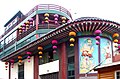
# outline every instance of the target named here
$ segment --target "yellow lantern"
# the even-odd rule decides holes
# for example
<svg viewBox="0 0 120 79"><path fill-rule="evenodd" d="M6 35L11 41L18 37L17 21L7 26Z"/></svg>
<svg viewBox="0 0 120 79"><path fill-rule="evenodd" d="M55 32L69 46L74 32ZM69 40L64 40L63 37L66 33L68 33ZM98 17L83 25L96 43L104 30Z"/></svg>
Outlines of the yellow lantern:
<svg viewBox="0 0 120 79"><path fill-rule="evenodd" d="M70 38L69 42L70 41L71 42L75 42L75 39L74 38Z"/></svg>
<svg viewBox="0 0 120 79"><path fill-rule="evenodd" d="M45 20L48 20L48 17L45 17Z"/></svg>
<svg viewBox="0 0 120 79"><path fill-rule="evenodd" d="M28 21L26 21L26 24L30 24L30 22Z"/></svg>
<svg viewBox="0 0 120 79"><path fill-rule="evenodd" d="M116 47L117 49L118 45L117 43L116 43L114 43L114 47Z"/></svg>
<svg viewBox="0 0 120 79"><path fill-rule="evenodd" d="M21 60L17 61L20 63L23 61Z"/></svg>
<svg viewBox="0 0 120 79"><path fill-rule="evenodd" d="M67 21L63 20L62 23L65 23Z"/></svg>
<svg viewBox="0 0 120 79"><path fill-rule="evenodd" d="M76 33L72 31L73 32L69 32L69 36L76 36Z"/></svg>
<svg viewBox="0 0 120 79"><path fill-rule="evenodd" d="M27 25L26 23L26 27L29 27L28 23Z"/></svg>
<svg viewBox="0 0 120 79"><path fill-rule="evenodd" d="M49 17L49 14L47 13L44 14L45 17Z"/></svg>
<svg viewBox="0 0 120 79"><path fill-rule="evenodd" d="M118 39L116 39L115 38L114 43L118 43Z"/></svg>
<svg viewBox="0 0 120 79"><path fill-rule="evenodd" d="M44 53L40 51L39 54L43 54Z"/></svg>
<svg viewBox="0 0 120 79"><path fill-rule="evenodd" d="M42 56L39 56L39 58L42 58Z"/></svg>
<svg viewBox="0 0 120 79"><path fill-rule="evenodd" d="M62 20L66 20L66 17L62 17Z"/></svg>
<svg viewBox="0 0 120 79"><path fill-rule="evenodd" d="M18 56L18 59L22 59L22 56Z"/></svg>
<svg viewBox="0 0 120 79"><path fill-rule="evenodd" d="M112 38L119 37L119 34L118 33L114 33L113 36L114 37Z"/></svg>
<svg viewBox="0 0 120 79"><path fill-rule="evenodd" d="M43 47L39 46L38 49L39 50L43 50Z"/></svg>
<svg viewBox="0 0 120 79"><path fill-rule="evenodd" d="M75 44L70 44L71 47L75 46L73 45Z"/></svg>

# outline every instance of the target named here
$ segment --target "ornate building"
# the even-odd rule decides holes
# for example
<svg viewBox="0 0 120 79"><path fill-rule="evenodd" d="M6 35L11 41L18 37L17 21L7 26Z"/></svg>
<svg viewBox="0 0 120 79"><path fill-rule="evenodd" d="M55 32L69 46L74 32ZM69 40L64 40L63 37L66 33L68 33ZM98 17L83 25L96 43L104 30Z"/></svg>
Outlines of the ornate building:
<svg viewBox="0 0 120 79"><path fill-rule="evenodd" d="M115 22L98 18L94 17L85 17L79 18L73 21L70 12L61 6L49 4L41 4L36 6L25 15L20 12L20 11L8 21L5 25L5 32L2 36L1 34L0 45L0 58L5 64L6 74L8 74L8 79L87 79L85 78L92 79L103 79L104 77L108 79L114 79L114 78L118 79L115 74L111 77L105 76L104 72L104 70L106 74L109 74L105 68L102 72L103 67L107 68L112 66L111 63L114 64L116 61L118 66L117 69L113 68L112 74L117 73L115 72L120 69L119 68L119 64L120 56L119 52L120 46L119 47L120 42L119 37L120 28L120 24ZM119 74L120 76L120 72L116 72ZM93 70L98 70L98 73L97 71ZM109 63L109 66L105 66L108 65Z"/></svg>

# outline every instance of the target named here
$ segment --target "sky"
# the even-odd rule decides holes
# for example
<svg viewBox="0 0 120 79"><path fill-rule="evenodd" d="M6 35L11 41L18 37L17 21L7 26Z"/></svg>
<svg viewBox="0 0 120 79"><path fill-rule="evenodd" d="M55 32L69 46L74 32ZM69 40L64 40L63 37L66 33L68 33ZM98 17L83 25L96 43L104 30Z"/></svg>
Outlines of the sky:
<svg viewBox="0 0 120 79"><path fill-rule="evenodd" d="M70 11L72 15L73 19L79 18L82 17L98 17L100 18L109 20L114 21L120 23L120 0L1 0L0 3L0 35L3 34L4 30L4 24L14 16L19 10L24 14L25 14L29 11L35 6L39 4L56 4L64 7ZM2 64L4 63L0 64L0 78L5 76L3 70L4 70L4 66Z"/></svg>

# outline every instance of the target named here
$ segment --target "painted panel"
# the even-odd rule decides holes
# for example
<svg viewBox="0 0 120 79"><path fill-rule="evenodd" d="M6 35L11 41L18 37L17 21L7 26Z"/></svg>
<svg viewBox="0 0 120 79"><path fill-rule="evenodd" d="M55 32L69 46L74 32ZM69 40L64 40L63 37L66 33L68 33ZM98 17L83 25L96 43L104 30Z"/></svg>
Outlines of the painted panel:
<svg viewBox="0 0 120 79"><path fill-rule="evenodd" d="M112 63L112 52L111 41L105 38L101 38L100 42L101 42L100 46L101 56L100 54L102 64L105 64Z"/></svg>
<svg viewBox="0 0 120 79"><path fill-rule="evenodd" d="M95 38L89 37L82 37L84 38L79 38L79 73L81 74L89 72L90 73L95 73L94 71L88 72L92 69L93 69L94 66L98 65L98 45L97 47Z"/></svg>

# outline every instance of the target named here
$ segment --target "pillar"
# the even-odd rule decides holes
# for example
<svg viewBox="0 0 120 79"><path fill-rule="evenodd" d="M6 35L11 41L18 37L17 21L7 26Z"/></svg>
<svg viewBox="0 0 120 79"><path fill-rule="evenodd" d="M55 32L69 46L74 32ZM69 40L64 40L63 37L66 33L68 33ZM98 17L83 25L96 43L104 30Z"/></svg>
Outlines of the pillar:
<svg viewBox="0 0 120 79"><path fill-rule="evenodd" d="M38 55L35 55L34 58L34 79L39 79L39 60Z"/></svg>
<svg viewBox="0 0 120 79"><path fill-rule="evenodd" d="M60 49L59 56L59 61L60 59L59 63L60 67L59 65L59 79L67 79L67 59L66 48L66 44L64 43L62 43L59 48Z"/></svg>
<svg viewBox="0 0 120 79"><path fill-rule="evenodd" d="M39 20L39 15L37 13L36 18L36 30L38 30ZM38 36L40 35L36 34L36 38L40 37Z"/></svg>

